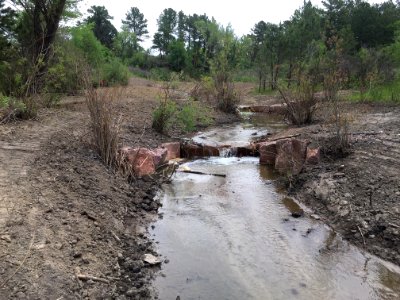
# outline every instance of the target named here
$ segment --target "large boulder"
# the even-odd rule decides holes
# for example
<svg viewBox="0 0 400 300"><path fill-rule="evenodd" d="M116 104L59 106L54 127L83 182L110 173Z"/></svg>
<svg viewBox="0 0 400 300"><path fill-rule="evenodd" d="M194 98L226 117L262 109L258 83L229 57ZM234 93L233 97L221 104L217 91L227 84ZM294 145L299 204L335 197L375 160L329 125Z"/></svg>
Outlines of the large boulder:
<svg viewBox="0 0 400 300"><path fill-rule="evenodd" d="M257 147L260 154L260 164L265 165L270 165L274 166L277 154L277 143L276 141L273 141L269 142L263 142L258 144Z"/></svg>
<svg viewBox="0 0 400 300"><path fill-rule="evenodd" d="M286 175L298 175L301 171L304 165L306 157L307 147L310 142L296 139L284 139L276 142L276 146L277 154L275 161L275 169L280 173Z"/></svg>
<svg viewBox="0 0 400 300"><path fill-rule="evenodd" d="M165 160L167 152L165 149L158 149L155 151L150 150L146 148L135 148L125 147L120 150L120 153L123 159L131 168L135 175L141 177L154 174L156 170L157 165L162 164Z"/></svg>
<svg viewBox="0 0 400 300"><path fill-rule="evenodd" d="M171 142L169 143L163 143L160 148L164 148L168 151L167 152L166 160L169 160L179 158L181 157L181 146L180 142Z"/></svg>

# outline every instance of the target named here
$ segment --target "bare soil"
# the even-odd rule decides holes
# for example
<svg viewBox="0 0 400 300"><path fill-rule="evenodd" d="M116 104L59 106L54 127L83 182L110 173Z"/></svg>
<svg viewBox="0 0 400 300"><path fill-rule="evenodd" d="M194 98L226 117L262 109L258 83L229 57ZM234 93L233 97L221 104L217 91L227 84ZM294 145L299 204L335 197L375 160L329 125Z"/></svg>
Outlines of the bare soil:
<svg viewBox="0 0 400 300"><path fill-rule="evenodd" d="M299 134L299 138L308 139L314 147L322 147L321 165L313 166L306 166L302 173L293 180L289 193L321 217L323 221L340 233L350 242L384 259L400 265L400 107L385 105L353 103L343 103L342 111L350 117L349 129L350 147L346 155L332 151L335 141L333 137L335 128L325 116L314 124L307 126L290 128L286 131L278 133L282 136Z"/></svg>
<svg viewBox="0 0 400 300"><path fill-rule="evenodd" d="M144 264L142 259L145 252L157 255L153 250L154 241L147 236L147 228L158 215L157 210L160 204L153 200L158 188L158 181L138 179L130 183L104 166L90 143L89 117L83 97L67 97L57 108L41 109L36 120L14 122L0 127L0 299L147 299L157 297L151 287L151 279L157 269ZM292 193L352 242L384 258L400 264L400 144L400 111L399 107L352 105L348 107L354 113L351 155L338 159L327 152L319 166L307 167L297 180ZM182 132L174 128L169 137L158 134L151 129L152 112L158 102L161 85L150 81L134 78L116 103L116 109L122 120L123 144L131 146L157 147L160 143L182 136ZM296 132L322 146L329 138L329 126L316 125L300 128L290 128L289 132ZM272 102L271 97L251 95L252 85L239 85L246 101L253 104ZM211 111L216 124L235 121L236 117ZM178 100L188 97L188 84L174 94ZM77 275L86 275L86 280L79 279Z"/></svg>

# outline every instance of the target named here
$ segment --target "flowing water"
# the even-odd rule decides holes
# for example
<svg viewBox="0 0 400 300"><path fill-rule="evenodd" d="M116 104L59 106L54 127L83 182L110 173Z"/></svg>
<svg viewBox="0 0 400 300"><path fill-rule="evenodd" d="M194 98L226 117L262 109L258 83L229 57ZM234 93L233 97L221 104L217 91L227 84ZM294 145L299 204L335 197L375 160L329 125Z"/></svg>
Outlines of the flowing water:
<svg viewBox="0 0 400 300"><path fill-rule="evenodd" d="M258 165L258 158L217 157L206 159L200 159L186 163L187 168L208 173L226 174L226 178L213 176L177 173L171 184L164 186L161 194L163 218L157 221L151 232L158 244L158 251L170 262L162 264L162 269L155 282L160 299L206 299L400 299L400 268L363 252L345 242L321 222L306 217L297 219L291 217L291 211L298 209L297 204L279 193L274 182L275 174L267 167ZM201 139L212 139L219 143L229 140L239 142L254 136L254 128L245 124L220 129L201 135Z"/></svg>

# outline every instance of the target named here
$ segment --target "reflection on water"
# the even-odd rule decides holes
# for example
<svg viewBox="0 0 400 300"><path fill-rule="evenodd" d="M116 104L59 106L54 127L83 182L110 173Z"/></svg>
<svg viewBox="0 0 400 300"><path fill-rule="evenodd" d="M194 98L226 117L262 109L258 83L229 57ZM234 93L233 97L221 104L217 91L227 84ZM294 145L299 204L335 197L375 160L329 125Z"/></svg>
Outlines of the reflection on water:
<svg viewBox="0 0 400 300"><path fill-rule="evenodd" d="M256 158L212 158L205 160L199 160L186 164L193 170L209 173L220 173L227 174L227 178L178 173L170 185L165 185L162 196L164 218L156 222L155 227L151 232L159 243L159 253L168 258L170 262L162 265L162 272L166 277L158 276L155 283L160 299L175 299L179 295L182 300L187 299L400 299L400 269L395 266L363 253L358 249L345 242L321 223L307 218L294 219L290 215L295 203L284 199L276 191L273 183L274 173L264 167L260 167Z"/></svg>

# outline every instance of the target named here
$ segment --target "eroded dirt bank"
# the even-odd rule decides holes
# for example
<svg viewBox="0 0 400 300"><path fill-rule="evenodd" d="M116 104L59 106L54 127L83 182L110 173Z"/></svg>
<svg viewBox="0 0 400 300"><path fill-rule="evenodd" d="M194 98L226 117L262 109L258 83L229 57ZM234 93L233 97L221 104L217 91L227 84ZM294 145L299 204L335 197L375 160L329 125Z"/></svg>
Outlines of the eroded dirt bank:
<svg viewBox="0 0 400 300"><path fill-rule="evenodd" d="M352 104L347 106L343 109L352 115L350 126L350 154L343 158L329 152L333 141L329 139L331 129L329 125L318 124L299 128L292 128L279 135L300 134L301 138L308 139L316 146L321 146L322 152L322 163L317 166L306 166L303 171L295 180L294 188L289 192L319 215L329 225L341 233L346 239L360 247L382 258L400 265L400 116L400 107L378 105Z"/></svg>

